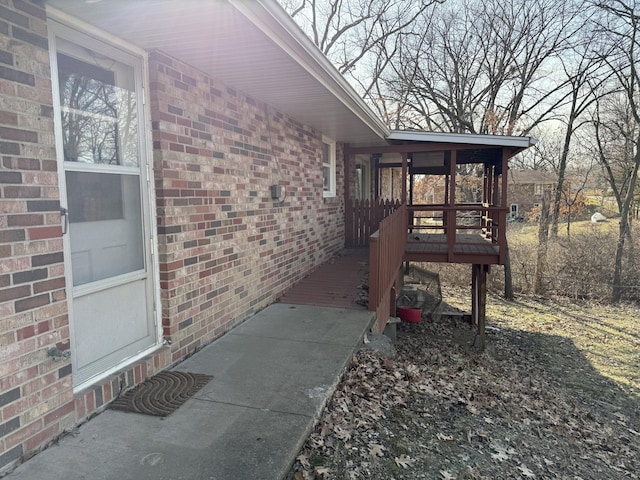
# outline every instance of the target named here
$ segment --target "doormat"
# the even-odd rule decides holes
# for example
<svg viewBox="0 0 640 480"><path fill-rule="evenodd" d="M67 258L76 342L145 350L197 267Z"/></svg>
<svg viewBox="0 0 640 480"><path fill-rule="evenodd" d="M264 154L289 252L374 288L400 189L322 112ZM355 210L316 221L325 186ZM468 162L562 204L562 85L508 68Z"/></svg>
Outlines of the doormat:
<svg viewBox="0 0 640 480"><path fill-rule="evenodd" d="M173 412L210 381L213 377L208 375L174 371L167 371L158 374L145 381L111 403L111 409L164 417Z"/></svg>

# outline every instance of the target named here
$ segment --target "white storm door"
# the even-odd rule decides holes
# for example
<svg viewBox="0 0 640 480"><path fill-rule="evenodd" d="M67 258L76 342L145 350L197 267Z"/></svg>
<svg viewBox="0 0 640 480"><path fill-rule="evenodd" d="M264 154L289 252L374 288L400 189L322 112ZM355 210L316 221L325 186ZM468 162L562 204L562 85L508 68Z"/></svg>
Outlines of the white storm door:
<svg viewBox="0 0 640 480"><path fill-rule="evenodd" d="M142 60L137 57L54 23L55 56L52 60L57 86L54 90L56 109L57 156L60 167L61 200L68 285L73 285L69 296L74 386L90 383L124 365L157 345L158 337L154 315L154 279L151 256L152 234L148 198L149 191L142 102Z"/></svg>

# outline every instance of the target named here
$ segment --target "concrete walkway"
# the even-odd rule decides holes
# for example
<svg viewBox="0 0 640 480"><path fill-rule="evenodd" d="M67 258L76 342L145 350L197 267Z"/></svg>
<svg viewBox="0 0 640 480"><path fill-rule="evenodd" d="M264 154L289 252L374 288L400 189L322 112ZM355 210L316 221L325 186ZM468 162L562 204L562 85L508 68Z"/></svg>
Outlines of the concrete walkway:
<svg viewBox="0 0 640 480"><path fill-rule="evenodd" d="M58 445L44 451L22 465L6 478L30 480L86 479L221 480L280 479L287 473L300 448L315 425L323 408L335 389L353 354L373 321L372 312L336 308L273 304L179 365L176 370L213 375L214 379L175 412L164 418L107 410L81 427L77 435L64 437Z"/></svg>

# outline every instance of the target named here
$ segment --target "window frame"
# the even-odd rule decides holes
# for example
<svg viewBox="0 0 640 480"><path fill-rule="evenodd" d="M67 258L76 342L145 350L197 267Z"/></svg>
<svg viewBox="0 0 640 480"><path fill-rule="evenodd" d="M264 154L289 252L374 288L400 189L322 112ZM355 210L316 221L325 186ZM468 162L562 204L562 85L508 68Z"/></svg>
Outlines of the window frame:
<svg viewBox="0 0 640 480"><path fill-rule="evenodd" d="M322 155L322 167L323 189L323 198L332 198L336 196L336 144L335 140L323 135L322 140L323 147L321 151ZM325 190L324 179L324 169L328 167L329 169L329 188ZM328 145L328 159L324 159L324 145Z"/></svg>
<svg viewBox="0 0 640 480"><path fill-rule="evenodd" d="M510 217L513 218L517 217L519 213L519 205L516 203L511 203L510 206Z"/></svg>

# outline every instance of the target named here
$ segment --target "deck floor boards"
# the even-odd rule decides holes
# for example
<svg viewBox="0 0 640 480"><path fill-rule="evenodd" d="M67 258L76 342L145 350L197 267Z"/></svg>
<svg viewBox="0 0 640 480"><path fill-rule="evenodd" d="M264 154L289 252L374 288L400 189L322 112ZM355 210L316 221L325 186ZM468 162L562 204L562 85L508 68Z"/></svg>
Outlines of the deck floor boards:
<svg viewBox="0 0 640 480"><path fill-rule="evenodd" d="M436 260L431 256L440 255L447 255L448 249L446 235L442 234L432 234L410 233L407 240L406 253L414 257L418 255L425 255L425 261L442 261ZM476 257L487 256L487 264L495 263L495 259L500 253L497 245L492 243L480 234L457 234L453 252L456 255L472 255Z"/></svg>
<svg viewBox="0 0 640 480"><path fill-rule="evenodd" d="M362 310L366 310L366 307L355 302L360 296L362 282L368 272L368 248L345 251L319 267L288 290L279 298L279 302L288 304L322 306Z"/></svg>
<svg viewBox="0 0 640 480"><path fill-rule="evenodd" d="M368 272L369 248L346 250L321 266L290 288L277 300L281 303L332 307L365 310L366 307L356 302L361 296L361 288L363 280ZM474 263L496 264L499 253L499 248L478 234L457 234L454 254L461 263L470 263L464 258L473 258ZM415 261L447 262L447 249L446 236L442 234L423 234L409 233L406 253Z"/></svg>

